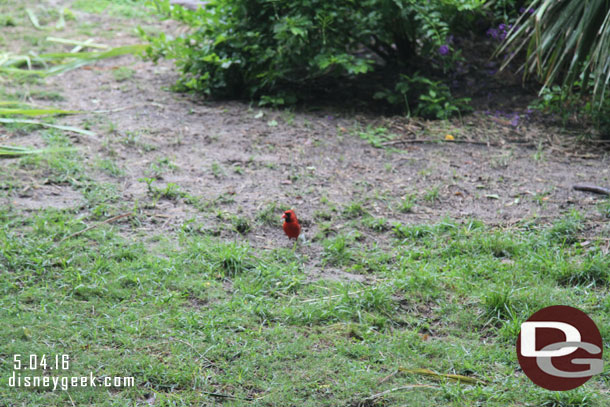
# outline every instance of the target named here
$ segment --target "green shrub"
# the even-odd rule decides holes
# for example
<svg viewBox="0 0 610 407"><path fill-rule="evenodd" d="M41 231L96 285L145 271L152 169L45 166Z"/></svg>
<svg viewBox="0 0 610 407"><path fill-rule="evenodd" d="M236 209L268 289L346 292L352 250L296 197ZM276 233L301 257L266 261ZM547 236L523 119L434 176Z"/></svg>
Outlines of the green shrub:
<svg viewBox="0 0 610 407"><path fill-rule="evenodd" d="M310 90L352 79L374 71L381 67L391 67L394 72L406 72L416 58L439 58L451 51L446 39L450 29L450 23L457 11L474 10L482 4L483 0L433 0L424 2L413 0L373 0L328 2L323 0L288 0L281 2L270 0L212 0L197 11L186 10L178 6L170 7L168 0L152 1L163 16L184 22L194 29L182 38L171 39L163 33L156 37L146 36L150 43L149 56L155 60L162 57L175 59L182 73L177 87L182 90L192 90L218 98L250 98L259 100L261 104L289 104L307 96L305 89ZM428 115L438 117L448 116L434 111ZM401 77L397 74L394 80L399 81Z"/></svg>

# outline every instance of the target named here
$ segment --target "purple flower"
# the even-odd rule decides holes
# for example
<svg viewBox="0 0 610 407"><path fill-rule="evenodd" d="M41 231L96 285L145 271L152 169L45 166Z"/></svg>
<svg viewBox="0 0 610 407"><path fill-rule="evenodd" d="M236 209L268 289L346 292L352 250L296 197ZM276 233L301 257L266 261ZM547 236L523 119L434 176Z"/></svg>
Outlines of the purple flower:
<svg viewBox="0 0 610 407"><path fill-rule="evenodd" d="M445 44L441 46L438 51L440 55L447 55L449 52L449 46Z"/></svg>
<svg viewBox="0 0 610 407"><path fill-rule="evenodd" d="M523 7L522 6L519 10L519 13L522 14L527 10Z"/></svg>
<svg viewBox="0 0 610 407"><path fill-rule="evenodd" d="M498 27L498 28L500 31L504 31L506 29L506 25L504 24L500 24Z"/></svg>
<svg viewBox="0 0 610 407"><path fill-rule="evenodd" d="M486 31L487 35L495 39L499 38L498 37L498 30L493 28L491 28Z"/></svg>
<svg viewBox="0 0 610 407"><path fill-rule="evenodd" d="M518 114L515 114L512 119L510 124L512 125L510 126L516 127L518 126L520 117Z"/></svg>

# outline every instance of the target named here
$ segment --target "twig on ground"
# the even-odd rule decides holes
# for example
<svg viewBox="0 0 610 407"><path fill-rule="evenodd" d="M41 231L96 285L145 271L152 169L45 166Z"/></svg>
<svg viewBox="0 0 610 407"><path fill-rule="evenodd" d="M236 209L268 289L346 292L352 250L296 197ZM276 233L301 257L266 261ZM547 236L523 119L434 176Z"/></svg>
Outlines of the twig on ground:
<svg viewBox="0 0 610 407"><path fill-rule="evenodd" d="M440 139L400 139L402 140L397 140L381 143L382 146L386 146L402 144L428 143L444 143L448 144L455 143L467 144L480 145L498 147L501 145L495 143L478 141L468 140L454 140L448 141Z"/></svg>
<svg viewBox="0 0 610 407"><path fill-rule="evenodd" d="M238 400L251 401L255 400L254 398L248 397L240 397L227 394L219 393L204 391L199 391L203 394L204 394L219 398L232 399Z"/></svg>
<svg viewBox="0 0 610 407"><path fill-rule="evenodd" d="M591 184L576 184L571 187L575 190L590 192L603 195L610 196L610 189Z"/></svg>

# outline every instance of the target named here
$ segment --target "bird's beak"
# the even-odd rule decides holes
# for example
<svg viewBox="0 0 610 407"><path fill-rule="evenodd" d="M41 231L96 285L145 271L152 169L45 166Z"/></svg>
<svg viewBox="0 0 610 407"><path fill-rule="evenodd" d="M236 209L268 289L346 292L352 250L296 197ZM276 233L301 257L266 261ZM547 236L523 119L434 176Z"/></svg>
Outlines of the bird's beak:
<svg viewBox="0 0 610 407"><path fill-rule="evenodd" d="M284 214L280 217L284 219L286 218L286 214Z"/></svg>

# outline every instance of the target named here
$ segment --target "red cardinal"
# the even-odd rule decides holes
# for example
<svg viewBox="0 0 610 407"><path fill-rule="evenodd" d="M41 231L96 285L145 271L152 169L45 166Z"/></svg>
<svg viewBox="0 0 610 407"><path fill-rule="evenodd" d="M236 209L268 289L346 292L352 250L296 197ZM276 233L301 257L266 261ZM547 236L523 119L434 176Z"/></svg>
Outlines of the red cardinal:
<svg viewBox="0 0 610 407"><path fill-rule="evenodd" d="M301 228L295 213L293 210L286 210L282 216L285 220L283 224L283 229L285 233L290 239L294 238L296 240L300 234Z"/></svg>

